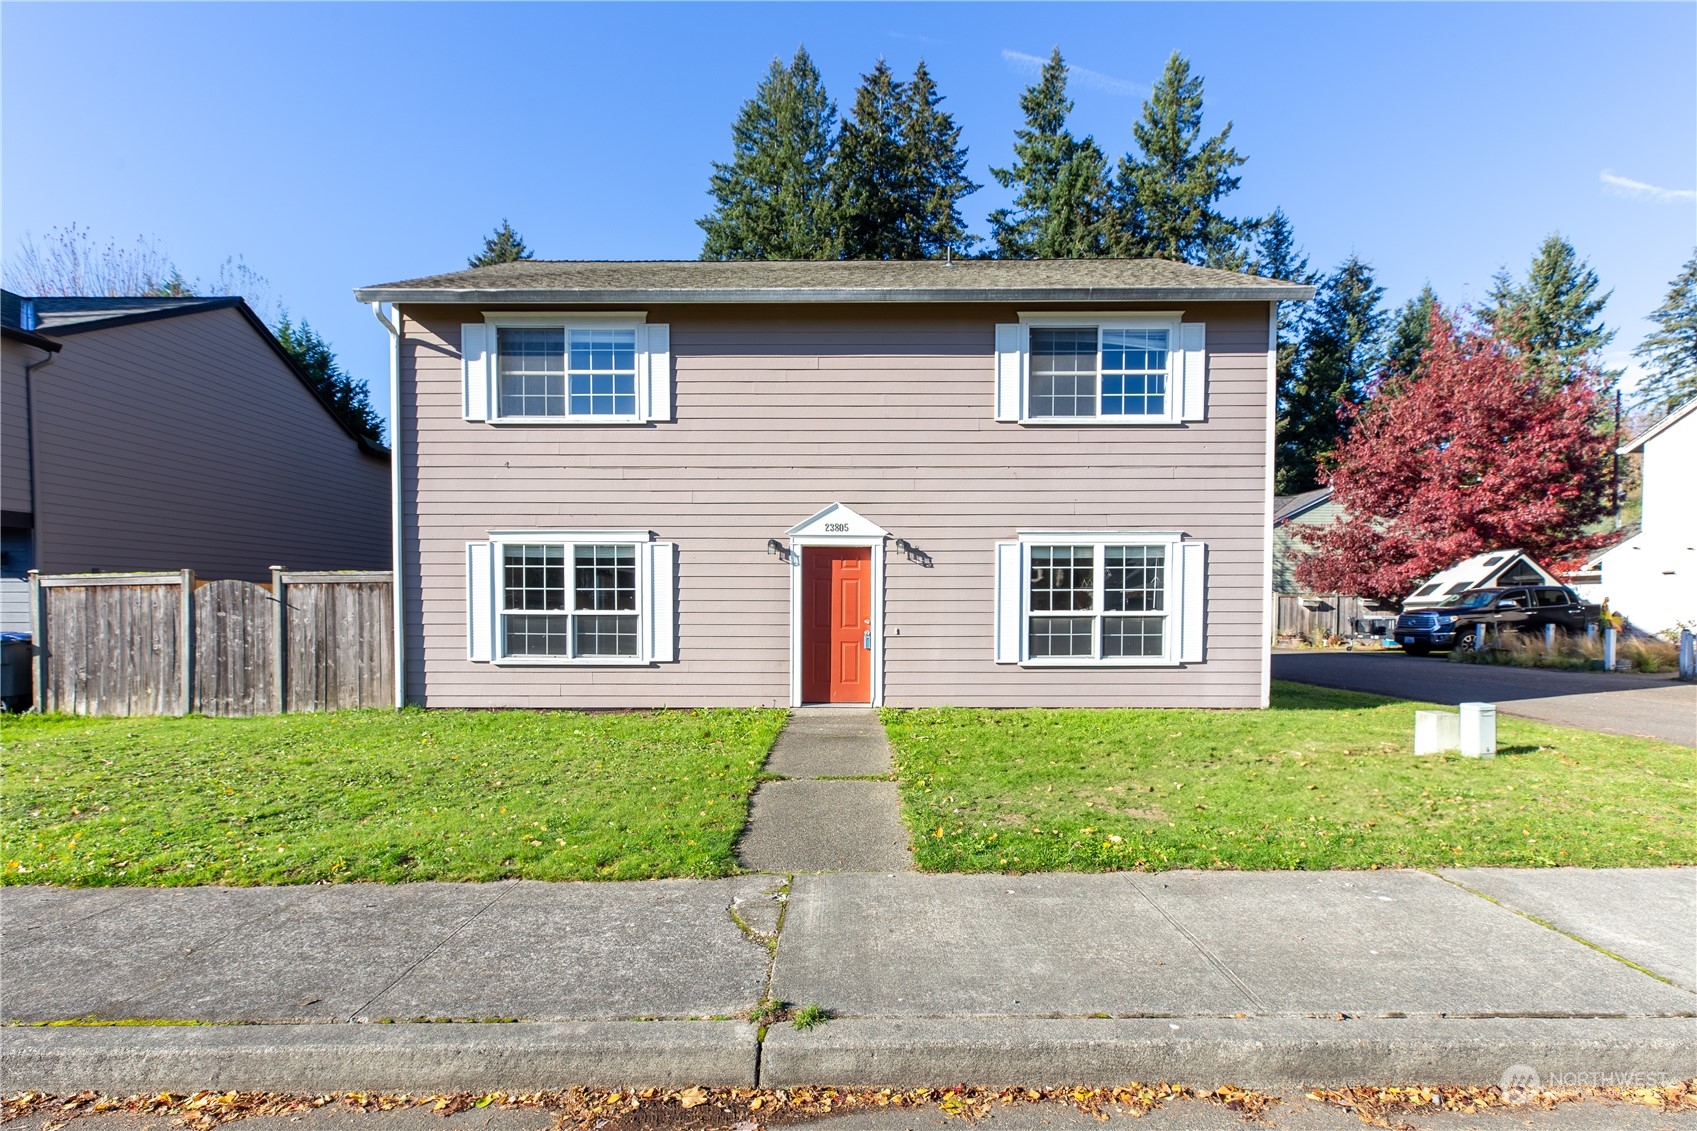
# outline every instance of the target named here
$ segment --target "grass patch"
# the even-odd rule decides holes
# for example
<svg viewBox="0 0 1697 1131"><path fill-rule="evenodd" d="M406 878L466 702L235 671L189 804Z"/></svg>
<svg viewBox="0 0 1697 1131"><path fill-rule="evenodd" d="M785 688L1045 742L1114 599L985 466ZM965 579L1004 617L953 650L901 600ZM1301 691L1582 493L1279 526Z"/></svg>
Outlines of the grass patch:
<svg viewBox="0 0 1697 1131"><path fill-rule="evenodd" d="M319 881L556 880L723 876L737 871L734 850L761 764L786 714L782 711L733 709L604 714L408 710L225 719L25 717L5 719L0 747L0 882L81 885L289 884Z"/></svg>
<svg viewBox="0 0 1697 1131"><path fill-rule="evenodd" d="M1269 711L886 709L883 715L895 757L905 820L921 870L965 872L1203 868L1282 870L1414 866L1644 866L1697 863L1697 761L1690 748L1498 717L1499 757L1487 760L1412 755L1413 702L1278 681Z"/></svg>
<svg viewBox="0 0 1697 1131"><path fill-rule="evenodd" d="M796 1029L804 1031L809 1030L823 1024L830 1019L830 1013L817 1003L809 1003L794 1011L792 1018L792 1024Z"/></svg>

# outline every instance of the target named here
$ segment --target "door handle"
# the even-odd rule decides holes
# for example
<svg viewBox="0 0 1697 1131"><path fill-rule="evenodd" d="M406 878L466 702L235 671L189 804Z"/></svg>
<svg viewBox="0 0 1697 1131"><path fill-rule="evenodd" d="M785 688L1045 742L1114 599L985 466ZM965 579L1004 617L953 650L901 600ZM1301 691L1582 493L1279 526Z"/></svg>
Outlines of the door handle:
<svg viewBox="0 0 1697 1131"><path fill-rule="evenodd" d="M863 649L870 651L872 646L871 637L871 633L869 630L863 633Z"/></svg>

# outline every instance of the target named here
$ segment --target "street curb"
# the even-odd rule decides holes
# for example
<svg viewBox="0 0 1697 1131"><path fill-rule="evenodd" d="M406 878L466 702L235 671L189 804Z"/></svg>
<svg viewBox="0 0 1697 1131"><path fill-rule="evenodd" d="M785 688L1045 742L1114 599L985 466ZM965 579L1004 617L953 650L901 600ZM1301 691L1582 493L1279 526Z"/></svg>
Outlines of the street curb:
<svg viewBox="0 0 1697 1131"><path fill-rule="evenodd" d="M706 1021L470 1024L336 1024L197 1026L8 1027L0 1032L0 1060L4 1061L7 1090L70 1093L88 1089L118 1093L145 1091L193 1092L204 1089L316 1093L343 1090L433 1092L552 1089L573 1085L684 1084L752 1086L759 1061L757 1027L744 1023Z"/></svg>
<svg viewBox="0 0 1697 1131"><path fill-rule="evenodd" d="M762 1052L762 1086L823 1085L930 1087L958 1084L1046 1086L1168 1080L1210 1089L1224 1084L1263 1089L1355 1084L1422 1084L1499 1085L1510 1066L1531 1066L1544 1083L1645 1083L1688 1078L1697 1072L1697 1020L1686 1018L1607 1020L1494 1019L1478 1020L1383 1019L1336 1021L1261 1018L1238 1020L1046 1020L1016 1019L837 1020L803 1033L788 1026L769 1030Z"/></svg>

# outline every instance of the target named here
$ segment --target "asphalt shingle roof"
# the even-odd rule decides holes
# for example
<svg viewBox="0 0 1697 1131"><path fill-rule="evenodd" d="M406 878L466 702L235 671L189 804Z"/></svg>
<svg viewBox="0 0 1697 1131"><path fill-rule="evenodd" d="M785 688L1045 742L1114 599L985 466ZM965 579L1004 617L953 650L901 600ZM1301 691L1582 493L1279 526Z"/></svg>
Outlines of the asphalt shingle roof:
<svg viewBox="0 0 1697 1131"><path fill-rule="evenodd" d="M1092 259L1064 260L998 260L962 259L952 261L520 261L359 288L354 297L363 302L824 302L1147 301L1188 300L1243 301L1306 300L1314 294L1311 286L1162 260Z"/></svg>

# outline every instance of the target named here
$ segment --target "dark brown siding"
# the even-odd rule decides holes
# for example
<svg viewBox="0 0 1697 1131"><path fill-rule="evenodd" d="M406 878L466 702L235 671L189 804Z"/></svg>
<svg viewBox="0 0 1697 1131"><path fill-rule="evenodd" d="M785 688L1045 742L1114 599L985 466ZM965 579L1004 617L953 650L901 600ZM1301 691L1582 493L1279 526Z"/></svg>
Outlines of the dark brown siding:
<svg viewBox="0 0 1697 1131"><path fill-rule="evenodd" d="M388 568L388 468L385 460L362 454L357 444L236 310L224 309L66 335L57 362L37 372L33 390L37 461L39 569L51 573L192 568L205 577L268 580L271 563L294 569Z"/></svg>
<svg viewBox="0 0 1697 1131"><path fill-rule="evenodd" d="M1161 427L1025 427L993 421L993 326L1018 319L1013 307L650 308L649 321L670 323L675 373L675 421L649 426L495 426L461 420L459 324L483 318L475 307L407 307L401 365L409 699L433 706L555 706L785 704L789 699L789 576L765 542L837 500L931 556L927 569L890 550L886 557L886 702L892 704L1255 706L1261 704L1268 521L1266 304L1192 305L1183 316L1208 323L1209 403L1206 423ZM1179 669L1025 669L992 663L993 545L1023 528L1180 530L1209 544L1208 662ZM679 545L679 662L650 668L505 668L465 661L465 543L502 528L646 528Z"/></svg>

